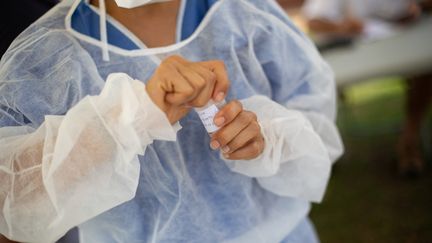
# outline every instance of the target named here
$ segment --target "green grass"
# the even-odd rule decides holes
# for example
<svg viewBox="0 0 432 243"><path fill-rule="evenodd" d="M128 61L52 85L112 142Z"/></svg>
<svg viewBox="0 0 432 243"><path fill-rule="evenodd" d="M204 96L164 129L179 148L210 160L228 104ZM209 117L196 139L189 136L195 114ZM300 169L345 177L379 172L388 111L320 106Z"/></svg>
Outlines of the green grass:
<svg viewBox="0 0 432 243"><path fill-rule="evenodd" d="M430 170L418 180L409 180L399 177L396 171L396 162L395 147L403 120L404 86L403 80L396 78L390 78L361 84L345 90L345 102L340 105L338 123L346 148L345 154L335 165L326 196L322 204L314 205L311 215L323 243L356 243L417 242L424 243L432 242L432 174ZM423 143L427 145L432 143L430 138L432 123L430 117L423 131L425 134ZM426 146L425 153L430 162L430 147Z"/></svg>

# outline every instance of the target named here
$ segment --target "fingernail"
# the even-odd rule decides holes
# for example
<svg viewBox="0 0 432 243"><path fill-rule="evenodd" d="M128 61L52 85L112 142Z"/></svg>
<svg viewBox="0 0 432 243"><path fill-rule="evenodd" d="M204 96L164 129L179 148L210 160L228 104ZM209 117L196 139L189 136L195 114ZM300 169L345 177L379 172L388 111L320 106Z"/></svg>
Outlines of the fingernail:
<svg viewBox="0 0 432 243"><path fill-rule="evenodd" d="M210 147L214 150L218 149L220 146L220 145L217 141L213 141L210 143Z"/></svg>
<svg viewBox="0 0 432 243"><path fill-rule="evenodd" d="M223 117L219 117L215 119L214 122L216 125L220 127L225 122L225 118Z"/></svg>
<svg viewBox="0 0 432 243"><path fill-rule="evenodd" d="M216 95L215 100L217 102L219 102L223 100L225 96L225 93L224 92L220 92Z"/></svg>
<svg viewBox="0 0 432 243"><path fill-rule="evenodd" d="M224 153L228 153L230 150L230 148L228 146L224 146L223 148L222 146L222 150Z"/></svg>
<svg viewBox="0 0 432 243"><path fill-rule="evenodd" d="M229 154L224 153L222 154L224 158L229 159Z"/></svg>

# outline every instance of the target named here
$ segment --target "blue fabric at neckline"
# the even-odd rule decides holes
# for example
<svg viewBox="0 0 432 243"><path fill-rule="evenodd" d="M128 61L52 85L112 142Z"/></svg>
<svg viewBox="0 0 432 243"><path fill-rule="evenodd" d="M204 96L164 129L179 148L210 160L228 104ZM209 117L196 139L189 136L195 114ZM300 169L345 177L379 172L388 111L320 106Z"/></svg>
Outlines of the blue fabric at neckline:
<svg viewBox="0 0 432 243"><path fill-rule="evenodd" d="M181 40L187 39L188 37L192 35L203 19L208 11L211 7L211 6L217 2L217 0L183 0L187 2L186 3L185 10L182 22L181 31Z"/></svg>
<svg viewBox="0 0 432 243"><path fill-rule="evenodd" d="M193 34L210 8L218 0L184 0L186 2L181 28L181 40L184 40ZM99 14L95 12L82 0L73 14L71 22L73 29L83 34L99 40L100 39L99 22ZM107 29L108 43L115 46L128 50L141 49L131 39L109 22L107 22Z"/></svg>

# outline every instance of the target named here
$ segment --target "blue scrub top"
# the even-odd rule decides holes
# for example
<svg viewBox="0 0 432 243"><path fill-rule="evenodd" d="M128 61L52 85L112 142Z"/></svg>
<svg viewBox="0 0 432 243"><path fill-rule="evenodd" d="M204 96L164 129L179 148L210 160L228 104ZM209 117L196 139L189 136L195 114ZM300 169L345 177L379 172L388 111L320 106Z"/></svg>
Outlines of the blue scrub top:
<svg viewBox="0 0 432 243"><path fill-rule="evenodd" d="M184 6L184 12L182 22L180 28L180 40L183 40L189 37L195 31L210 8L218 0L181 0L186 2ZM72 16L71 23L73 29L85 35L92 37L96 39L100 39L99 22L99 17L98 13L94 11L82 0L81 2ZM133 50L141 48L135 44L135 43L108 21L107 22L107 29L108 43L115 46L128 50Z"/></svg>

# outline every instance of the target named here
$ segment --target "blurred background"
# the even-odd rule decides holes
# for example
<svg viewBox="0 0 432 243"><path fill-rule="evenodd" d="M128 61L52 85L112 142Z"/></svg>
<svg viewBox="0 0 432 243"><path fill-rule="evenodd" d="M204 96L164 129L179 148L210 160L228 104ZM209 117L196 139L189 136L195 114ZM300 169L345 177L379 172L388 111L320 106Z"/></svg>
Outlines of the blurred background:
<svg viewBox="0 0 432 243"><path fill-rule="evenodd" d="M338 89L339 111L337 121L346 149L344 156L334 165L333 173L324 202L314 206L311 215L323 243L389 242L424 243L432 242L432 173L430 167L432 159L432 118L431 113L432 85L432 28L431 1L394 0L277 0L296 24L311 37L334 71ZM57 2L56 0L22 0L5 2L8 13L0 26L2 36L0 44L1 55L17 35Z"/></svg>
<svg viewBox="0 0 432 243"><path fill-rule="evenodd" d="M314 40L324 58L328 61L334 70L338 89L339 110L337 122L345 145L345 154L334 166L327 193L323 203L314 205L311 216L323 243L364 242L432 242L432 174L430 168L432 157L432 118L431 114L432 82L432 32L431 1L389 0L304 0L279 0L279 2L296 24Z"/></svg>

